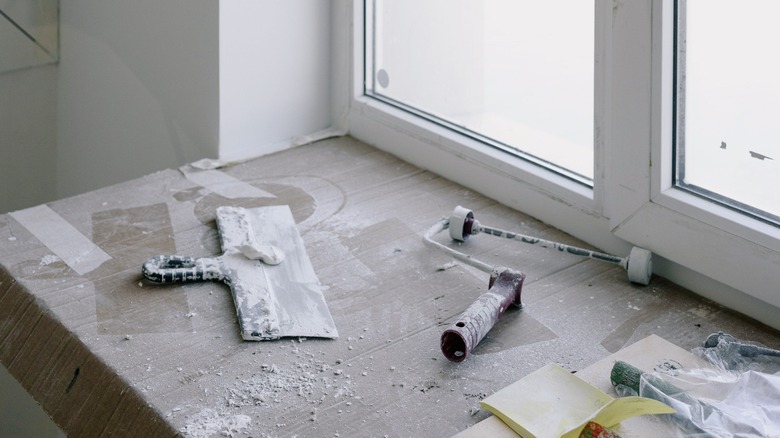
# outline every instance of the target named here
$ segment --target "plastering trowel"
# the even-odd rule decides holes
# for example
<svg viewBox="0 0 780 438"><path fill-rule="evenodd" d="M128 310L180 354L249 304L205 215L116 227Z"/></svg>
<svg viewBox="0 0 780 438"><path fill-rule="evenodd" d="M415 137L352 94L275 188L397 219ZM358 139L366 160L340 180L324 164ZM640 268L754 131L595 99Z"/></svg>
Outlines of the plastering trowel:
<svg viewBox="0 0 780 438"><path fill-rule="evenodd" d="M269 340L284 337L314 337L337 338L338 334L320 287L319 283L288 205L247 209L239 207L219 207L216 213L223 254L217 257L193 257L170 255L155 256L147 260L142 267L143 276L154 283L169 283L212 280L225 282L231 289L235 304L242 337L246 340Z"/></svg>

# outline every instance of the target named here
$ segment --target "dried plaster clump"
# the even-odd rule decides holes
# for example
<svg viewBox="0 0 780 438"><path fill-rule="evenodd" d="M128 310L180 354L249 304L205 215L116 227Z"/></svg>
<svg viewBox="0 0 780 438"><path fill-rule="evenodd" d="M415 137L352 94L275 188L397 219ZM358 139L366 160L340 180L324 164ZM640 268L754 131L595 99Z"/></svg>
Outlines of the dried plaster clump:
<svg viewBox="0 0 780 438"><path fill-rule="evenodd" d="M328 364L310 357L309 361L302 361L290 368L284 368L275 364L261 364L258 371L249 377L236 379L226 390L224 405L214 409L206 409L190 417L184 427L179 430L184 435L190 437L201 437L219 435L232 436L236 433L248 433L252 431L251 417L236 414L256 412L248 408L262 409L279 404L288 405L291 398L304 399L306 404L317 406L324 404L328 398L350 398L355 397L350 377L334 371Z"/></svg>

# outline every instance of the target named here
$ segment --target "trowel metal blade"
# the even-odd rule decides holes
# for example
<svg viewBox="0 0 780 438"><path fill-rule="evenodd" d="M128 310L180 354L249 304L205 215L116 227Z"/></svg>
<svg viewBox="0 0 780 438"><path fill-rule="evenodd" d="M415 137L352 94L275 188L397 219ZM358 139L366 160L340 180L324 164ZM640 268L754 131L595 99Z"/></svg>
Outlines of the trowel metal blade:
<svg viewBox="0 0 780 438"><path fill-rule="evenodd" d="M222 241L224 254L220 257L222 269L226 272L236 307L242 336L245 340L265 340L283 337L313 337L336 338L338 333L322 292L319 281L309 258L289 207L285 205L247 209L232 207L221 207L217 209L217 221ZM250 260L231 250L231 246L239 245L248 240L264 245L272 245L282 250L285 259L278 265L269 265L257 260ZM235 227L236 222L247 225Z"/></svg>

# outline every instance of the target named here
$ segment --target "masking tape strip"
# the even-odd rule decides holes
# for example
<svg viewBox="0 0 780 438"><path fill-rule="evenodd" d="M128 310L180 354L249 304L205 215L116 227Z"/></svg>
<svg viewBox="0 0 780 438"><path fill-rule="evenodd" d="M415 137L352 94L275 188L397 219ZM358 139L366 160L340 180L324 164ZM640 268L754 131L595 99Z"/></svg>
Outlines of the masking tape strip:
<svg viewBox="0 0 780 438"><path fill-rule="evenodd" d="M201 171L193 171L185 173L186 177L191 181L207 189L212 192L229 199L244 198L276 198L276 196L218 170L205 170Z"/></svg>
<svg viewBox="0 0 780 438"><path fill-rule="evenodd" d="M72 269L80 275L84 275L112 258L58 214L46 205L42 205L10 213L10 215Z"/></svg>

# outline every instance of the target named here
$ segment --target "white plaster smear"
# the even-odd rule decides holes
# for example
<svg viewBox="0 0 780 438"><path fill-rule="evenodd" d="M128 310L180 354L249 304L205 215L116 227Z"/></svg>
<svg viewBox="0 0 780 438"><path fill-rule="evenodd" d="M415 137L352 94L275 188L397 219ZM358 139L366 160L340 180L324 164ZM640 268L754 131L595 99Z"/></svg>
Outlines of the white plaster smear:
<svg viewBox="0 0 780 438"><path fill-rule="evenodd" d="M204 170L210 170L217 169L224 166L230 164L222 160L216 159L205 158L191 163L190 162L189 166L195 169Z"/></svg>
<svg viewBox="0 0 780 438"><path fill-rule="evenodd" d="M43 244L72 269L80 275L88 273L100 266L104 262L112 258L58 214L46 205L38 206L10 213L10 215L39 240Z"/></svg>
<svg viewBox="0 0 780 438"><path fill-rule="evenodd" d="M279 248L270 244L262 244L258 242L251 218L246 209L241 207L234 207L224 206L217 209L218 226L225 252L237 251L250 260L259 260L270 265L276 265L282 262L285 257L284 252ZM259 223L262 229L264 223ZM294 221L291 226L295 226Z"/></svg>
<svg viewBox="0 0 780 438"><path fill-rule="evenodd" d="M236 248L240 252L249 259L254 260L259 260L270 265L276 265L282 262L285 257L283 252L278 248L272 245L261 245L255 244L253 245L242 245Z"/></svg>
<svg viewBox="0 0 780 438"><path fill-rule="evenodd" d="M216 436L224 436L231 437L238 433L242 433L251 427L251 418L242 414L231 415L209 409L205 409L197 415L190 419L186 425L179 430L184 436L191 437L206 438Z"/></svg>
<svg viewBox="0 0 780 438"><path fill-rule="evenodd" d="M317 277L288 205L248 208L224 206L217 209L217 222L225 254L221 257L224 261L225 269L233 279L231 285L244 339L252 340L273 339L284 336L323 337L334 338L339 336L326 303ZM249 262L244 254L238 254L238 248L247 247L251 252L262 246L278 248L278 254L284 254L285 261L275 266L260 265L255 262ZM251 333L264 333L258 337Z"/></svg>

